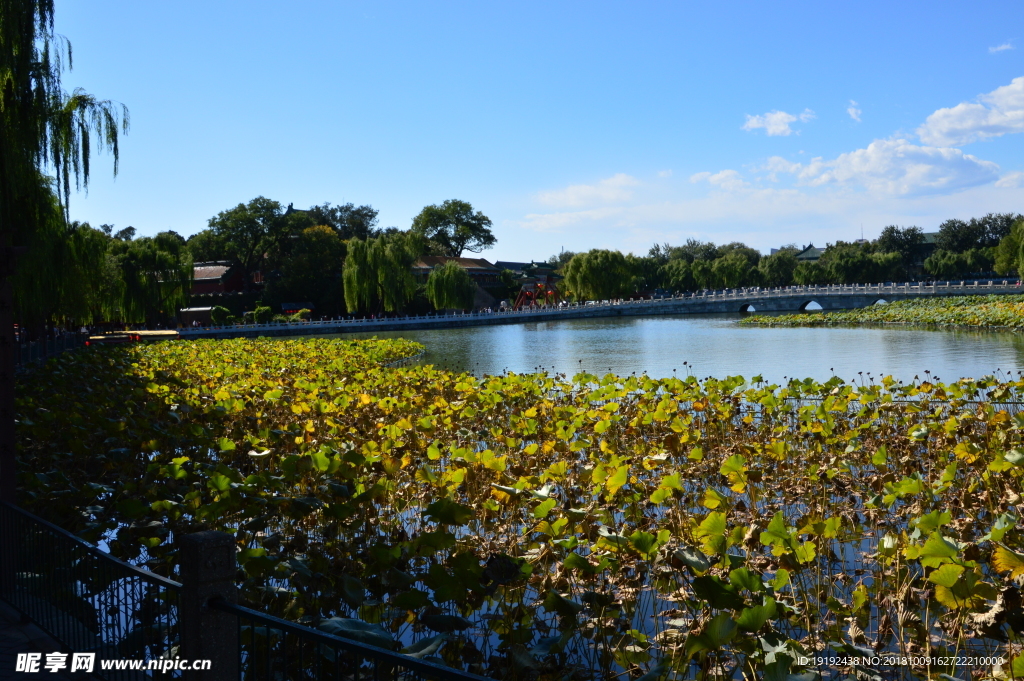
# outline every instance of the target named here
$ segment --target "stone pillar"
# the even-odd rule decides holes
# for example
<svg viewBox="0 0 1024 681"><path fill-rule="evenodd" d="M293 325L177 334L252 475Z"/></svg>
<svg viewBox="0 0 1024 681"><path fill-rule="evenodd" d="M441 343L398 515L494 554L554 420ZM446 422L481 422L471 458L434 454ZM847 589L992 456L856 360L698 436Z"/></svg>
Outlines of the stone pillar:
<svg viewBox="0 0 1024 681"><path fill-rule="evenodd" d="M237 594L234 582L237 571L234 537L222 532L206 531L182 536L179 541L179 563L182 586L179 610L181 639L181 658L190 660L209 659L211 663L210 671L187 672L184 678L190 681L239 681L239 641L237 616L213 609L207 604L218 596L231 603L236 603Z"/></svg>

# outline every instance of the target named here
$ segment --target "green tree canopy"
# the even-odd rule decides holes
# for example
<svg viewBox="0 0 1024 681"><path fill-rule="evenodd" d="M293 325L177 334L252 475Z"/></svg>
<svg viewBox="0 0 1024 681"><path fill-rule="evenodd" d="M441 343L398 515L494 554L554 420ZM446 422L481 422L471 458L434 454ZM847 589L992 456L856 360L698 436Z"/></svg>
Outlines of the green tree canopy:
<svg viewBox="0 0 1024 681"><path fill-rule="evenodd" d="M550 256L546 262L551 267L556 270L560 270L571 261L571 260L576 254L575 252L562 250L557 254Z"/></svg>
<svg viewBox="0 0 1024 681"><path fill-rule="evenodd" d="M998 245L1001 240L1010 234L1013 227L1019 220L1024 219L1024 215L1019 214L1007 213L999 214L989 213L983 217L975 220L985 229L985 238L984 245L988 247L994 247Z"/></svg>
<svg viewBox="0 0 1024 681"><path fill-rule="evenodd" d="M690 263L683 259L678 259L674 260L668 260L661 268L661 276L666 287L675 291L692 291L696 286Z"/></svg>
<svg viewBox="0 0 1024 681"><path fill-rule="evenodd" d="M264 299L275 303L290 302L311 302L315 307L314 314L334 316L345 311L342 274L346 252L346 243L334 228L326 225L318 225L304 229L293 237L286 256L282 256L279 268L280 276L269 281Z"/></svg>
<svg viewBox="0 0 1024 681"><path fill-rule="evenodd" d="M194 263L230 260L231 256L226 237L212 229L204 229L192 235L187 239L186 244Z"/></svg>
<svg viewBox="0 0 1024 681"><path fill-rule="evenodd" d="M1009 232L1000 241L993 253L995 271L1000 274L1007 275L1015 272L1020 273L1024 272L1024 216L1014 222Z"/></svg>
<svg viewBox="0 0 1024 681"><path fill-rule="evenodd" d="M704 242L690 238L686 241L684 245L676 247L671 246L666 243L659 247L660 252L667 255L668 259L682 259L691 263L698 260L712 261L720 257L719 249L713 242Z"/></svg>
<svg viewBox="0 0 1024 681"><path fill-rule="evenodd" d="M993 256L993 249L981 248L974 248L960 253L941 250L937 250L925 260L924 267L927 272L937 277L949 279L967 276L973 274L991 271L994 265Z"/></svg>
<svg viewBox="0 0 1024 681"><path fill-rule="evenodd" d="M804 261L799 262L793 273L793 278L795 283L801 285L824 285L829 281L827 272L824 267L817 262Z"/></svg>
<svg viewBox="0 0 1024 681"><path fill-rule="evenodd" d="M265 268L266 261L278 257L280 249L287 237L312 224L306 212L286 213L279 202L260 196L247 203L222 212L208 221L216 239L221 240L224 254L238 265L243 272L245 289L250 289L253 274Z"/></svg>
<svg viewBox="0 0 1024 681"><path fill-rule="evenodd" d="M447 200L443 204L426 206L414 219L412 225L412 231L422 236L426 241L431 252L450 257L461 257L464 251L478 253L493 246L497 242L491 231L492 221L480 211L474 211L470 203L458 200Z"/></svg>
<svg viewBox="0 0 1024 681"><path fill-rule="evenodd" d="M110 246L121 271L121 309L120 318L125 321L155 323L159 320L173 317L179 307L187 304L193 276L193 266L191 256L182 237L171 231L158 233L155 237L144 237L133 240L114 240Z"/></svg>
<svg viewBox="0 0 1024 681"><path fill-rule="evenodd" d="M380 235L376 227L378 220L378 211L368 205L356 206L351 203L333 206L329 202L321 205L311 207L307 211L309 218L315 225L325 225L333 229L341 239L347 240L352 238L365 239Z"/></svg>
<svg viewBox="0 0 1024 681"><path fill-rule="evenodd" d="M794 282L794 273L799 263L795 256L795 250L784 248L771 255L763 257L758 265L763 283L767 286L788 286Z"/></svg>
<svg viewBox="0 0 1024 681"><path fill-rule="evenodd" d="M632 275L628 290L634 292L648 291L662 287L663 283L661 272L661 262L656 258L648 256L636 256L628 253L626 260Z"/></svg>
<svg viewBox="0 0 1024 681"><path fill-rule="evenodd" d="M899 254L905 264L910 265L919 262L925 241L923 232L921 228L914 226L904 228L894 225L889 225L884 228L874 243L875 250L880 253L887 253L894 252Z"/></svg>
<svg viewBox="0 0 1024 681"><path fill-rule="evenodd" d="M594 249L585 253L576 254L563 270L565 287L576 300L599 300L619 297L630 290L633 275L625 257L621 252L599 249Z"/></svg>
<svg viewBox="0 0 1024 681"><path fill-rule="evenodd" d="M426 282L426 296L435 309L463 309L472 308L475 294L476 286L467 272L454 261L449 261L442 265L434 266Z"/></svg>
<svg viewBox="0 0 1024 681"><path fill-rule="evenodd" d="M415 294L416 284L410 267L423 252L423 241L419 235L407 232L398 232L364 240L355 239L348 241L348 252L343 268L344 294L348 312L364 312L398 311L410 302Z"/></svg>
<svg viewBox="0 0 1024 681"><path fill-rule="evenodd" d="M960 253L980 246L984 246L987 239L987 227L976 220L967 221L956 219L951 219L943 222L940 226L936 241L937 250L947 251L953 253Z"/></svg>
<svg viewBox="0 0 1024 681"><path fill-rule="evenodd" d="M714 288L735 288L744 284L753 268L748 255L741 250L735 249L720 257L712 263L712 268Z"/></svg>

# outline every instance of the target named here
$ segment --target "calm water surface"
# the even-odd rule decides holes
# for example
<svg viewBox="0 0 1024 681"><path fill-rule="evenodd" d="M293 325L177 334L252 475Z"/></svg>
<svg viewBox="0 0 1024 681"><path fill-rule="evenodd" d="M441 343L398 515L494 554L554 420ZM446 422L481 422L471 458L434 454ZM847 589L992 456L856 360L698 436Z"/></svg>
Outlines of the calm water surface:
<svg viewBox="0 0 1024 681"><path fill-rule="evenodd" d="M868 328L760 328L738 326L739 315L683 315L670 317L589 319L475 328L378 333L377 337L405 337L427 346L423 361L447 368L467 370L477 375L546 370L572 375L582 370L601 375L610 372L618 374L646 373L654 377L692 374L701 378L740 375L749 378L758 374L775 384L792 377L825 380L835 375L850 381L890 375L906 382L917 376L950 381L960 378L1024 370L1024 335L1011 332L974 332L902 327ZM367 334L345 334L344 338L371 337Z"/></svg>

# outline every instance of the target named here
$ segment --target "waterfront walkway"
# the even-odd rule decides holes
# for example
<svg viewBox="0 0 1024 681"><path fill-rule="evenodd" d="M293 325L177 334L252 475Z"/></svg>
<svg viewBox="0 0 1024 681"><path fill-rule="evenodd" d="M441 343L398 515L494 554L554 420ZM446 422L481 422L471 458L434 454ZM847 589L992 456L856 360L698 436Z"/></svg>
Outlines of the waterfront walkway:
<svg viewBox="0 0 1024 681"><path fill-rule="evenodd" d="M340 319L319 321L181 328L181 338L217 338L364 333L544 322L571 319L609 317L754 312L795 312L804 310L812 303L817 303L824 311L867 307L880 301L889 302L914 298L1023 293L1015 280L967 281L868 285L795 286L772 288L744 288L675 295L658 299L611 301L528 310L462 313L443 315L410 315L377 319Z"/></svg>
<svg viewBox="0 0 1024 681"><path fill-rule="evenodd" d="M35 677L43 677L47 679L70 680L76 677L80 681L94 678L91 674L58 672L54 673L44 671L40 664L40 672L33 674L15 672L18 653L41 653L44 661L47 653L62 651L62 647L35 625L29 622L23 622L18 611L0 599L0 680L15 679L27 679Z"/></svg>

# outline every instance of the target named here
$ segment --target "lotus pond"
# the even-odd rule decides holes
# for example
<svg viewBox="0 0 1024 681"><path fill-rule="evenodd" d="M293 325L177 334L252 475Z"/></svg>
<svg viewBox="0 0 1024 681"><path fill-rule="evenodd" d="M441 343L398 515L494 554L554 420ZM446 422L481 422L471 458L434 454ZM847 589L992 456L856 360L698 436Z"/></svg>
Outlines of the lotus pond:
<svg viewBox="0 0 1024 681"><path fill-rule="evenodd" d="M769 326L811 326L886 323L932 325L944 327L982 327L1018 330L1024 328L1024 297L1016 295L992 295L988 296L967 296L943 298L924 298L905 300L853 310L819 313L794 314L771 316L752 316L742 320L741 324Z"/></svg>
<svg viewBox="0 0 1024 681"><path fill-rule="evenodd" d="M420 350L413 342L308 339L176 342L92 349L52 359L19 384L20 492L23 505L132 562L173 577L176 535L206 529L226 530L237 538L242 602L275 615L497 678L592 679L835 678L1007 678L1023 676L1021 581L1024 577L1024 536L1018 510L1024 462L1024 381L993 377L947 383L800 381L769 385L759 379L527 374L476 377L426 366L384 366ZM911 664L888 666L814 666L808 656L908 655Z"/></svg>

